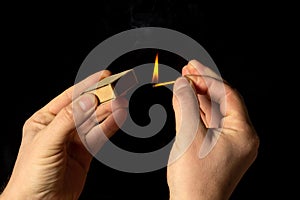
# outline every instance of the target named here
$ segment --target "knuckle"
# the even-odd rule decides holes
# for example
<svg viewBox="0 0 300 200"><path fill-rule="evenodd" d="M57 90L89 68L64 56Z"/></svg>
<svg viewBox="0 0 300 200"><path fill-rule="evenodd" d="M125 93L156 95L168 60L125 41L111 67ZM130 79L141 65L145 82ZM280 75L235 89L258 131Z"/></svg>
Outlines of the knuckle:
<svg viewBox="0 0 300 200"><path fill-rule="evenodd" d="M246 139L243 141L242 150L242 154L247 157L251 159L255 159L256 158L258 154L258 150L260 145L260 140L258 136L254 130L250 127L246 128L251 130L248 130L248 132L247 137L243 138Z"/></svg>
<svg viewBox="0 0 300 200"><path fill-rule="evenodd" d="M52 117L47 113L43 112L39 112L35 113L32 117L32 121L36 123L41 124L47 125L48 124L52 121Z"/></svg>
<svg viewBox="0 0 300 200"><path fill-rule="evenodd" d="M31 119L27 119L24 124L23 126L23 130L25 130L23 132L30 129L31 129L32 125L32 120Z"/></svg>
<svg viewBox="0 0 300 200"><path fill-rule="evenodd" d="M73 112L73 110L71 106L68 106L64 108L61 110L62 121L63 120L67 122L69 122L74 121Z"/></svg>
<svg viewBox="0 0 300 200"><path fill-rule="evenodd" d="M38 131L44 128L45 127L53 120L54 116L49 113L40 111L34 113L30 118L26 120L23 126L23 130L25 131L30 130L34 131Z"/></svg>
<svg viewBox="0 0 300 200"><path fill-rule="evenodd" d="M253 136L250 142L251 149L251 153L252 152L256 155L258 154L258 150L260 145L260 141L258 136L256 134L254 135Z"/></svg>

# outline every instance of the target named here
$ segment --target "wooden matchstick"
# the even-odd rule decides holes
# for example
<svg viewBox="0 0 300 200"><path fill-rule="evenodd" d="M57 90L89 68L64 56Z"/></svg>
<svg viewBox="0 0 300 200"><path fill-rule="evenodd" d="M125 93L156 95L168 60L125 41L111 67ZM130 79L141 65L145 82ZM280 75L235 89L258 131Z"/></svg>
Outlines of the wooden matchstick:
<svg viewBox="0 0 300 200"><path fill-rule="evenodd" d="M162 86L173 84L176 82L174 81L169 81L167 82L157 83L153 85L153 87L157 87Z"/></svg>
<svg viewBox="0 0 300 200"><path fill-rule="evenodd" d="M154 87L158 87L168 85L176 83L175 82L175 80L171 81L170 81L158 83L154 83L153 86ZM189 78L190 76L194 76L192 75L185 75L184 77L188 78L188 79L191 84L191 80Z"/></svg>

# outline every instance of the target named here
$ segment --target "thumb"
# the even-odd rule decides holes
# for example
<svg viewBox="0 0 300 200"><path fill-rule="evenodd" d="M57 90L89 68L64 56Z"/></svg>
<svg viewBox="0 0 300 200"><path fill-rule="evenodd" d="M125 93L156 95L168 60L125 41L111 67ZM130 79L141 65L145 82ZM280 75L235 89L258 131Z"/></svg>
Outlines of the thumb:
<svg viewBox="0 0 300 200"><path fill-rule="evenodd" d="M176 81L174 85L173 92L173 108L175 113L176 125L176 136L175 141L173 145L170 157L169 162L173 162L179 158L188 148L192 143L196 136L199 128L203 130L206 129L200 117L200 111L198 99L194 89L187 79L183 77L179 77ZM205 131L199 131L204 134L205 134Z"/></svg>

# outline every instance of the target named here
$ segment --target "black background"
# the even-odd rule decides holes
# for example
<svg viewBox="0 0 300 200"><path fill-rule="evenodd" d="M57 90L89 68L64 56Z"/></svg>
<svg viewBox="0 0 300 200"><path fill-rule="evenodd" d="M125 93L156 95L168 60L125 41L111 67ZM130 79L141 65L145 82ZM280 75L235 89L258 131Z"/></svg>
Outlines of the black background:
<svg viewBox="0 0 300 200"><path fill-rule="evenodd" d="M2 34L2 92L2 130L0 144L0 184L4 186L12 170L20 143L23 123L37 110L57 95L74 83L77 71L85 58L92 49L104 40L113 35L132 28L151 26L170 28L181 32L191 37L204 47L215 62L221 73L222 77L240 91L244 98L251 118L260 138L261 143L257 159L247 172L232 195L231 199L262 199L283 196L287 197L292 194L289 181L290 177L288 172L293 170L294 160L289 160L285 150L292 150L280 134L287 133L279 116L288 117L284 109L280 107L283 98L276 95L283 92L282 76L286 75L285 59L282 52L287 50L281 46L290 38L281 34L289 31L284 11L288 11L286 7L278 3L277 5L255 3L209 4L190 0L184 1L120 1L112 0L102 2L96 5L81 4L57 5L46 4L42 5L30 4L23 5L17 4L4 6L3 21L1 30ZM80 199L168 199L168 189L165 176L165 169L143 174L135 174L119 172L93 160L84 190ZM120 138L116 138L116 142L120 142Z"/></svg>

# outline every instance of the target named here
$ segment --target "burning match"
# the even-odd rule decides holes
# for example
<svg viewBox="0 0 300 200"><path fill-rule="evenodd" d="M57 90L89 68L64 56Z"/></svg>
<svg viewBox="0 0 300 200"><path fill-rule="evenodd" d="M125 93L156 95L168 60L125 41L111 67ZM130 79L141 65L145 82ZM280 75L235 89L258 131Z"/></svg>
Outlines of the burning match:
<svg viewBox="0 0 300 200"><path fill-rule="evenodd" d="M159 66L158 58L158 54L156 54L154 67L153 72L153 74L152 79L153 87L157 87L162 86L173 84L176 82L174 81L170 81L166 82L158 83L159 75L159 69L158 64Z"/></svg>

